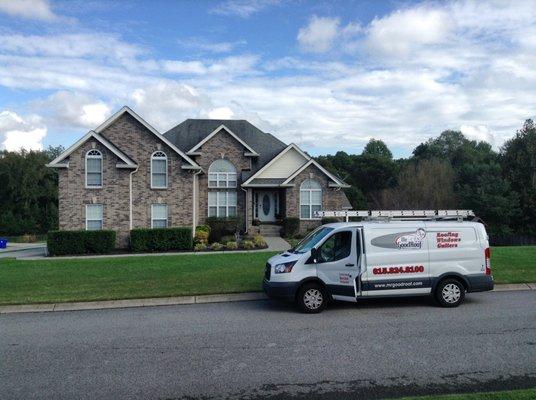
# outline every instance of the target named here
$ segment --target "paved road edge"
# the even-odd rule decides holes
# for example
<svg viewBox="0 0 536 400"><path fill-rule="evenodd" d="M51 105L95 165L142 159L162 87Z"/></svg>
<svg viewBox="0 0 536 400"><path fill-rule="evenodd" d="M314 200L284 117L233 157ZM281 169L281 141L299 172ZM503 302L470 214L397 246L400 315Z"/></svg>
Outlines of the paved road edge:
<svg viewBox="0 0 536 400"><path fill-rule="evenodd" d="M243 301L263 300L267 298L264 293L256 292L247 292L245 293L222 294L191 296L186 296L159 298L133 299L84 302L54 303L42 304L32 304L0 306L0 314L43 312L73 311L84 310L95 310L120 308L143 307L170 305L198 304ZM536 283L524 283L522 284L509 284L495 285L494 291L498 292L507 291L513 291L536 290Z"/></svg>

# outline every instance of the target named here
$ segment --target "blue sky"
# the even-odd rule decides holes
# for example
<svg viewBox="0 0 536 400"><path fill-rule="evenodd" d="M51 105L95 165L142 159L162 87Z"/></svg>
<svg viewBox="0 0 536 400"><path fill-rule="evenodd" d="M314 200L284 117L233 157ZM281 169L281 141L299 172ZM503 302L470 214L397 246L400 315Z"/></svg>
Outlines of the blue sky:
<svg viewBox="0 0 536 400"><path fill-rule="evenodd" d="M287 142L296 142L314 155L344 150L351 153L359 152L371 137L383 139L397 156L408 156L416 145L446 129L459 129L472 139L485 140L497 148L519 128L525 119L536 115L536 1L509 1L475 2L467 0L450 2L229 0L213 1L94 1L0 0L0 149L37 148L60 144L66 147L126 103L162 133L187 118L244 118Z"/></svg>

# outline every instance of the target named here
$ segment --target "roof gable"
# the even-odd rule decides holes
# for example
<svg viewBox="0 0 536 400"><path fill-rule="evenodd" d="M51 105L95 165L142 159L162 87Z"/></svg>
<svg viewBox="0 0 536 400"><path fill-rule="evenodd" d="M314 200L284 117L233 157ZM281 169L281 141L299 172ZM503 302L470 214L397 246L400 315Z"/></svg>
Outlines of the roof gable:
<svg viewBox="0 0 536 400"><path fill-rule="evenodd" d="M111 125L120 117L125 113L129 114L174 151L186 161L189 165L184 165L180 168L187 169L201 169L201 167L187 155L182 151L173 143L166 138L165 136L161 134L153 127L136 113L131 109L127 106L123 106L121 109L110 117L95 129L95 132L99 133L101 132Z"/></svg>
<svg viewBox="0 0 536 400"><path fill-rule="evenodd" d="M201 147L208 141L217 134L223 130L236 140L249 151L244 154L247 156L258 156L260 155L245 142L233 132L223 124L214 129L209 135L207 135L204 139L199 142L186 153L189 154L195 154L197 150Z"/></svg>
<svg viewBox="0 0 536 400"><path fill-rule="evenodd" d="M125 164L117 164L117 168L137 168L137 164L119 149L110 142L96 132L94 131L90 131L48 164L46 164L47 167L60 168L68 168L68 163L61 163L77 149L91 138L95 139L99 142L119 158Z"/></svg>

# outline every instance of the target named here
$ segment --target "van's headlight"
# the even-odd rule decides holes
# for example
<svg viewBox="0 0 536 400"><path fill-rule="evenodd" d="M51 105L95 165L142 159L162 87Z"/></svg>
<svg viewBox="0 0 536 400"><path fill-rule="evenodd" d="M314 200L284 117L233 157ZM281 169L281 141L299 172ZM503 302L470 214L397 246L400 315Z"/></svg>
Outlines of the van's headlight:
<svg viewBox="0 0 536 400"><path fill-rule="evenodd" d="M297 260L295 261L275 265L274 270L274 271L276 274L285 273L289 273L291 272L294 265L296 264Z"/></svg>

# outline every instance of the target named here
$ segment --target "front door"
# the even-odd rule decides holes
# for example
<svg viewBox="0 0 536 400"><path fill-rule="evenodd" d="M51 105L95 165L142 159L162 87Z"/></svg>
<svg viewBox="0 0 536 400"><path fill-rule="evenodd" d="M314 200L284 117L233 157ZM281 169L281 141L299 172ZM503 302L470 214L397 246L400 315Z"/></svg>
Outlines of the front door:
<svg viewBox="0 0 536 400"><path fill-rule="evenodd" d="M277 192L273 191L264 190L257 192L255 197L256 201L256 212L258 220L265 222L275 222L276 220L277 206L278 196Z"/></svg>
<svg viewBox="0 0 536 400"><path fill-rule="evenodd" d="M359 232L356 228L351 228L335 232L326 239L318 249L317 254L317 275L326 285L334 299L350 301L356 301L356 297L359 289L357 285L360 267L360 239Z"/></svg>

